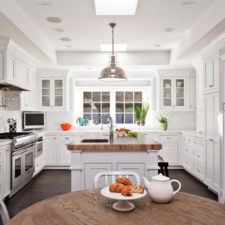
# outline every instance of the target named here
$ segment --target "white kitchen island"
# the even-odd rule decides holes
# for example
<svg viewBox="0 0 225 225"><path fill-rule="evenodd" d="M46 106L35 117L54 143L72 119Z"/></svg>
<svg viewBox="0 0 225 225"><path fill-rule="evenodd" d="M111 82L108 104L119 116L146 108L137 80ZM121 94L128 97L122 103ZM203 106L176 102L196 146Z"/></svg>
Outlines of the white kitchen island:
<svg viewBox="0 0 225 225"><path fill-rule="evenodd" d="M94 178L96 174L102 171L113 171L128 170L137 172L140 176L144 176L149 179L154 175L158 174L158 151L163 147L159 143L150 138L140 134L137 138L119 138L115 137L113 143L105 142L98 143L94 142L87 142L89 141L93 141L93 139L106 139L107 142L107 138L101 134L84 134L73 142L67 145L67 149L71 151L71 191L77 191L82 190L89 189L93 188ZM85 139L88 141L85 143L81 142Z"/></svg>

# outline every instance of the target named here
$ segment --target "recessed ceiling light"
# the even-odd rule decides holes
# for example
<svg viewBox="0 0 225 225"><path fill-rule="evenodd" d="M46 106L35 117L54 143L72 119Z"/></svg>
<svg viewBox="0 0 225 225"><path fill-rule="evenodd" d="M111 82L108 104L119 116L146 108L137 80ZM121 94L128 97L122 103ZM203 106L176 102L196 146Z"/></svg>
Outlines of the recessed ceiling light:
<svg viewBox="0 0 225 225"><path fill-rule="evenodd" d="M175 30L172 28L165 28L165 32L171 32Z"/></svg>
<svg viewBox="0 0 225 225"><path fill-rule="evenodd" d="M65 45L65 47L70 48L73 46L71 45Z"/></svg>
<svg viewBox="0 0 225 225"><path fill-rule="evenodd" d="M61 21L61 19L57 17L48 17L45 19L49 22L54 23L60 23Z"/></svg>
<svg viewBox="0 0 225 225"><path fill-rule="evenodd" d="M195 1L185 1L181 3L182 6L187 7L191 7L195 6Z"/></svg>
<svg viewBox="0 0 225 225"><path fill-rule="evenodd" d="M66 42L68 42L72 40L68 37L61 37L60 40Z"/></svg>
<svg viewBox="0 0 225 225"><path fill-rule="evenodd" d="M158 48L162 46L160 44L156 44L155 47Z"/></svg>
<svg viewBox="0 0 225 225"><path fill-rule="evenodd" d="M57 28L53 29L57 32L61 32L60 33L64 31L62 28Z"/></svg>
<svg viewBox="0 0 225 225"><path fill-rule="evenodd" d="M101 15L99 16L106 15L135 15L138 3L138 0L96 0L94 1L95 5L96 15Z"/></svg>
<svg viewBox="0 0 225 225"><path fill-rule="evenodd" d="M39 2L39 5L44 6L50 6L51 4L51 3L46 1L43 1Z"/></svg>
<svg viewBox="0 0 225 225"><path fill-rule="evenodd" d="M127 50L127 44L114 44L114 50L118 52L128 51ZM104 52L110 52L112 49L112 44L101 44L100 47L101 51Z"/></svg>

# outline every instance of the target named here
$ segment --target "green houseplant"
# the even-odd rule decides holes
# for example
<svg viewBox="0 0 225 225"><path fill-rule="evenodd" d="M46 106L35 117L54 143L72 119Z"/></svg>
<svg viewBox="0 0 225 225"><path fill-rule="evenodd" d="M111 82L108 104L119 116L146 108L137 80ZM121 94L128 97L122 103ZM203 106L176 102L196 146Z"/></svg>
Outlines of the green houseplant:
<svg viewBox="0 0 225 225"><path fill-rule="evenodd" d="M158 117L158 120L160 124L162 130L167 130L168 126L168 122L169 118L170 117L161 115Z"/></svg>
<svg viewBox="0 0 225 225"><path fill-rule="evenodd" d="M135 117L137 125L145 125L145 121L148 113L149 107L149 105L135 105L134 109L135 115Z"/></svg>

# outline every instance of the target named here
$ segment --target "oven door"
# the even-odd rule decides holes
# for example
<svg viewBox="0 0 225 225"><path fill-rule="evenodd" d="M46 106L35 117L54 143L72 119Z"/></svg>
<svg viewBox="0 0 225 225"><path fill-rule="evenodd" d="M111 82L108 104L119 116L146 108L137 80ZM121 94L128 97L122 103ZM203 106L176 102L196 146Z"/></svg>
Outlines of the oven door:
<svg viewBox="0 0 225 225"><path fill-rule="evenodd" d="M24 149L13 153L12 156L12 189L16 187L23 181L24 171L25 170L24 165L24 154L26 151L26 149Z"/></svg>
<svg viewBox="0 0 225 225"><path fill-rule="evenodd" d="M24 175L24 179L26 180L32 177L34 172L34 160L35 150L36 146L31 146L33 147L28 148L24 154L24 170L25 168Z"/></svg>
<svg viewBox="0 0 225 225"><path fill-rule="evenodd" d="M37 142L36 143L36 150L35 157L37 157L43 154L43 141L39 141Z"/></svg>

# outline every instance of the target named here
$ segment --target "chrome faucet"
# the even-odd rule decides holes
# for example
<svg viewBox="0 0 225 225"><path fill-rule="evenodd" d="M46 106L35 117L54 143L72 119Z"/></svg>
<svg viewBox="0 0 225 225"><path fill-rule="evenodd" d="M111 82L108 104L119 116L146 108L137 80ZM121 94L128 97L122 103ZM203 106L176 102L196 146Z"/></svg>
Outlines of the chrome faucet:
<svg viewBox="0 0 225 225"><path fill-rule="evenodd" d="M112 117L110 115L104 114L96 118L96 123L98 124L100 119L103 117L104 117L108 118L110 122L109 131L109 140L111 144L113 141L113 124Z"/></svg>

